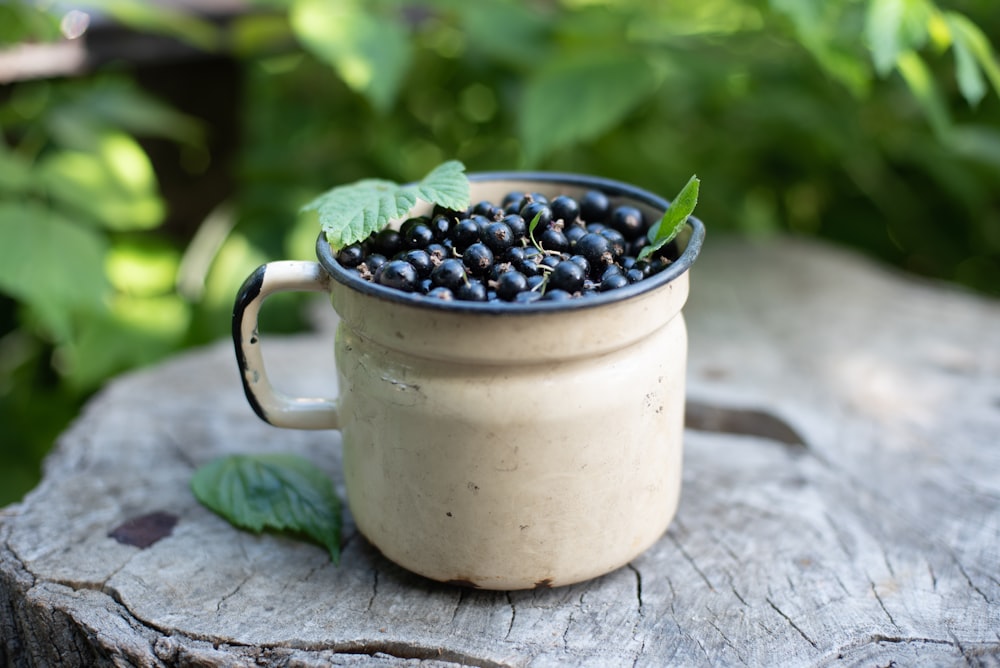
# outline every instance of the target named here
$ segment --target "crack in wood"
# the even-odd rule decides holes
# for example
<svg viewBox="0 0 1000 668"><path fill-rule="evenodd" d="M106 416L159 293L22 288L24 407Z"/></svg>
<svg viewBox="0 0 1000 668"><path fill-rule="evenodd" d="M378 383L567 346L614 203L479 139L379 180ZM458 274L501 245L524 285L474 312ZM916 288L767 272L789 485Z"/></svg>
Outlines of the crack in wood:
<svg viewBox="0 0 1000 668"><path fill-rule="evenodd" d="M403 661L439 661L477 668L515 668L511 663L495 661L474 655L437 646L426 646L414 643L381 639L379 640L361 640L343 643L319 644L310 643L292 648L310 652L331 652L335 654L376 656L383 655ZM287 648L287 646L279 646L262 645L268 648Z"/></svg>
<svg viewBox="0 0 1000 668"><path fill-rule="evenodd" d="M372 592L367 604L366 613L370 613L374 604L378 592L379 572L377 568L373 568L372 571L373 578L372 587Z"/></svg>
<svg viewBox="0 0 1000 668"><path fill-rule="evenodd" d="M692 556L688 554L679 541L675 536L668 532L667 535L671 540L686 560L697 573L709 588L712 591L716 591L714 586L705 574L698 566Z"/></svg>
<svg viewBox="0 0 1000 668"><path fill-rule="evenodd" d="M245 576L236 586L233 590L221 597L216 607L216 612L218 613L227 600L236 595L248 581L255 575L251 573Z"/></svg>
<svg viewBox="0 0 1000 668"><path fill-rule="evenodd" d="M795 622L774 603L770 597L766 597L765 600L775 612L785 619L788 624L804 639L815 649L819 649L817 643L810 638Z"/></svg>
<svg viewBox="0 0 1000 668"><path fill-rule="evenodd" d="M635 567L632 563L628 563L626 567L634 573L636 580L636 595L638 607L638 613L641 618L644 613L643 607L642 586L642 575L638 568Z"/></svg>
<svg viewBox="0 0 1000 668"><path fill-rule="evenodd" d="M882 610L890 622L897 630L901 630L894 618L887 608L882 598L878 592L877 587L874 581L870 582L872 592Z"/></svg>
<svg viewBox="0 0 1000 668"><path fill-rule="evenodd" d="M746 659L735 644L731 640L717 623L709 619L709 625L718 632L723 641L736 655L742 664L746 665L747 663Z"/></svg>
<svg viewBox="0 0 1000 668"><path fill-rule="evenodd" d="M989 605L991 602L984 592L975 584L954 552L950 552L950 555L959 571L966 580L969 586Z"/></svg>
<svg viewBox="0 0 1000 668"><path fill-rule="evenodd" d="M510 591L505 592L506 600L510 609L511 616L505 636L505 640L509 639L516 619L516 607L514 603Z"/></svg>

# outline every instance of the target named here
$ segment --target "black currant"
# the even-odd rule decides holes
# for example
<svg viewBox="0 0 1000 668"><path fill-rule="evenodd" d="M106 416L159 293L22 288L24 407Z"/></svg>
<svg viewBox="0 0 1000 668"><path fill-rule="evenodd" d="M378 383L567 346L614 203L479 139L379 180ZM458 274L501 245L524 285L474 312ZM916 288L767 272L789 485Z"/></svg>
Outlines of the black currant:
<svg viewBox="0 0 1000 668"><path fill-rule="evenodd" d="M443 215L439 215L432 218L429 225L433 232L436 240L440 241L447 237L452 225L453 219Z"/></svg>
<svg viewBox="0 0 1000 668"><path fill-rule="evenodd" d="M636 239L644 233L646 228L642 213L638 208L630 205L620 205L612 210L609 221L611 227L615 229L621 233L625 239L630 241Z"/></svg>
<svg viewBox="0 0 1000 668"><path fill-rule="evenodd" d="M420 279L428 278L434 266L430 255L426 250L420 249L410 249L399 254L393 259L398 259L406 261L414 267Z"/></svg>
<svg viewBox="0 0 1000 668"><path fill-rule="evenodd" d="M471 281L464 283L454 291L454 295L457 299L465 301L487 301L488 296L486 287L480 282L472 279Z"/></svg>
<svg viewBox="0 0 1000 668"><path fill-rule="evenodd" d="M484 276L489 270L493 264L494 260L494 255L488 246L480 242L476 242L465 249L462 255L462 260L470 275L477 276Z"/></svg>
<svg viewBox="0 0 1000 668"><path fill-rule="evenodd" d="M373 275L376 273L378 269L388 261L384 255L377 253L372 253L367 256L362 264L365 265L366 269Z"/></svg>
<svg viewBox="0 0 1000 668"><path fill-rule="evenodd" d="M645 277L644 273L639 269L634 267L626 271L625 276L629 283L635 283L640 281L644 279Z"/></svg>
<svg viewBox="0 0 1000 668"><path fill-rule="evenodd" d="M471 210L471 214L485 216L486 218L493 219L498 210L493 203L486 201L481 201L473 206Z"/></svg>
<svg viewBox="0 0 1000 668"><path fill-rule="evenodd" d="M585 227L581 225L574 225L576 224L565 227L563 231L571 246L581 237L588 233Z"/></svg>
<svg viewBox="0 0 1000 668"><path fill-rule="evenodd" d="M449 236L457 250L462 251L469 246L479 241L479 226L476 222L469 218L463 218L457 222L451 231Z"/></svg>
<svg viewBox="0 0 1000 668"><path fill-rule="evenodd" d="M397 230L390 228L385 228L377 233L374 240L374 249L379 253L387 257L391 257L403 249L403 241L401 236Z"/></svg>
<svg viewBox="0 0 1000 668"><path fill-rule="evenodd" d="M553 220L563 220L566 225L574 223L580 215L580 207L576 200L568 196L562 195L551 200L549 206Z"/></svg>
<svg viewBox="0 0 1000 668"><path fill-rule="evenodd" d="M577 263L570 260L565 260L558 263L549 274L547 286L548 284L550 290L563 290L571 294L578 292L582 289L586 277L586 273L582 267Z"/></svg>
<svg viewBox="0 0 1000 668"><path fill-rule="evenodd" d="M619 272L617 273L606 273L599 284L599 290L603 292L624 287L630 283L629 279L624 275Z"/></svg>
<svg viewBox="0 0 1000 668"><path fill-rule="evenodd" d="M567 261L573 262L579 265L584 272L585 275L589 275L591 270L591 266L588 260L583 256L578 254L570 257Z"/></svg>
<svg viewBox="0 0 1000 668"><path fill-rule="evenodd" d="M482 233L481 238L482 242L496 254L500 254L513 246L517 239L509 226L503 222L495 222L488 225Z"/></svg>
<svg viewBox="0 0 1000 668"><path fill-rule="evenodd" d="M527 289L534 291L546 281L546 277L540 273L527 277Z"/></svg>
<svg viewBox="0 0 1000 668"><path fill-rule="evenodd" d="M537 215L538 221L535 228L536 232L546 229L552 221L552 213L550 208L545 204L536 201L532 201L524 206L519 213L529 227Z"/></svg>
<svg viewBox="0 0 1000 668"><path fill-rule="evenodd" d="M527 278L521 273L515 270L502 273L498 278L496 284L496 290L498 298L505 301L512 301L516 298L517 294L528 289Z"/></svg>
<svg viewBox="0 0 1000 668"><path fill-rule="evenodd" d="M510 228L515 239L519 239L526 236L528 232L527 224L523 217L517 213L513 213L504 217L501 222L505 223Z"/></svg>
<svg viewBox="0 0 1000 668"><path fill-rule="evenodd" d="M610 250L615 258L622 256L624 254L626 246L626 241L624 237L620 232L613 228L606 228L598 233L610 241Z"/></svg>
<svg viewBox="0 0 1000 668"><path fill-rule="evenodd" d="M544 230L540 235L536 233L535 237L541 247L547 251L564 252L569 250L570 244L562 230L551 227Z"/></svg>
<svg viewBox="0 0 1000 668"><path fill-rule="evenodd" d="M445 287L455 291L469 281L462 260L455 258L446 258L438 266L433 269L430 276L432 281L435 286Z"/></svg>
<svg viewBox="0 0 1000 668"><path fill-rule="evenodd" d="M416 269L409 263L403 260L392 260L380 267L376 275L377 282L381 285L406 292L411 292L417 289L419 279Z"/></svg>
<svg viewBox="0 0 1000 668"><path fill-rule="evenodd" d="M501 203L501 208L507 213L517 213L520 209L526 193L519 191L514 191L505 195Z"/></svg>
<svg viewBox="0 0 1000 668"><path fill-rule="evenodd" d="M592 190L585 193L581 198L579 202L581 218L589 223L602 223L607 219L610 208L610 203L608 198L603 192Z"/></svg>
<svg viewBox="0 0 1000 668"><path fill-rule="evenodd" d="M515 300L518 303L529 303L540 300L542 296L540 292L528 290L529 291L524 291L517 294Z"/></svg>
<svg viewBox="0 0 1000 668"><path fill-rule="evenodd" d="M356 243L344 247L338 252L336 257L339 264L346 268L355 268L364 260L364 252L360 244Z"/></svg>
<svg viewBox="0 0 1000 668"><path fill-rule="evenodd" d="M611 243L607 238L599 233L588 232L577 240L573 248L575 253L584 257L588 262L592 270L596 271L599 268L611 264L614 260Z"/></svg>
<svg viewBox="0 0 1000 668"><path fill-rule="evenodd" d="M547 301L564 301L572 299L572 294L564 290L558 289L548 289L542 297L542 300Z"/></svg>
<svg viewBox="0 0 1000 668"><path fill-rule="evenodd" d="M412 249L417 248L424 248L435 240L435 236L434 232L430 226L423 222L419 222L409 226L405 229L400 229L404 247Z"/></svg>
<svg viewBox="0 0 1000 668"><path fill-rule="evenodd" d="M539 264L548 268L552 269L563 260L561 257L556 255L545 255L540 258Z"/></svg>
<svg viewBox="0 0 1000 668"><path fill-rule="evenodd" d="M426 293L427 297L447 301L452 301L454 297L453 291L445 287L435 287Z"/></svg>

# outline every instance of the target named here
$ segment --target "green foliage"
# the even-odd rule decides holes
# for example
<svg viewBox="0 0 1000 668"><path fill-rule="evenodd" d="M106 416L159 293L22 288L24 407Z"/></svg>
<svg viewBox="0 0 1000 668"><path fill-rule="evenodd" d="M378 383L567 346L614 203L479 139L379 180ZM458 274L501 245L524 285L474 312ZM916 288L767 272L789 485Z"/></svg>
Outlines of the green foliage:
<svg viewBox="0 0 1000 668"><path fill-rule="evenodd" d="M192 492L200 502L238 527L258 533L265 529L303 534L327 549L333 561L339 563L341 531L340 501L331 481L307 460L293 455L264 454L260 455L233 455L216 460L199 468L191 479Z"/></svg>
<svg viewBox="0 0 1000 668"><path fill-rule="evenodd" d="M335 187L303 207L304 211L317 211L322 229L331 245L336 249L361 241L382 228L391 220L400 218L416 204L418 198L454 210L463 210L469 206L470 194L469 183L464 173L464 165L453 160L439 165L418 183L402 186L393 182L379 179L364 179L352 184Z"/></svg>

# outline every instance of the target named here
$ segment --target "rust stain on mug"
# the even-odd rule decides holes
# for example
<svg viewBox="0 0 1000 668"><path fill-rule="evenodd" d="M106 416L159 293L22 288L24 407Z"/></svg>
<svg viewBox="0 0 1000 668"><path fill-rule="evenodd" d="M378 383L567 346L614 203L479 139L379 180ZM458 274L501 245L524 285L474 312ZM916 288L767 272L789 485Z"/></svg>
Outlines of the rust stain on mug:
<svg viewBox="0 0 1000 668"><path fill-rule="evenodd" d="M179 518L172 514L162 511L156 511L148 514L131 518L109 532L108 537L113 538L120 543L146 549L160 540L170 535Z"/></svg>

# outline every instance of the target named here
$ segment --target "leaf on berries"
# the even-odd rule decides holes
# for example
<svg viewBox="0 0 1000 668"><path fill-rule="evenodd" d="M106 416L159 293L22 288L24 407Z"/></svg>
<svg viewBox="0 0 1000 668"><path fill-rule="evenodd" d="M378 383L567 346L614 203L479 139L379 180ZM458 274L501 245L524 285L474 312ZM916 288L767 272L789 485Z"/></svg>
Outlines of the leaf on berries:
<svg viewBox="0 0 1000 668"><path fill-rule="evenodd" d="M347 185L335 187L303 207L303 211L317 210L321 227L332 247L336 250L365 239L372 233L382 229L392 220L403 216L415 205L418 198L452 209L460 210L468 207L470 198L468 180L464 173L464 165L457 161L449 161L436 168L417 184L402 186L392 181L377 179L366 179Z"/></svg>
<svg viewBox="0 0 1000 668"><path fill-rule="evenodd" d="M404 189L414 191L417 197L425 201L433 203L452 210L462 210L468 207L470 202L470 189L469 182L464 173L465 167L460 161L452 160L440 165L433 170L420 182Z"/></svg>
<svg viewBox="0 0 1000 668"><path fill-rule="evenodd" d="M692 176L687 183L672 201L659 222L650 227L647 236L650 243L640 251L637 259L645 259L662 248L676 237L697 205L700 181L696 176Z"/></svg>
<svg viewBox="0 0 1000 668"><path fill-rule="evenodd" d="M538 211L528 225L529 237L534 247L540 251L544 250L535 238L534 233L539 223L542 213L541 211Z"/></svg>
<svg viewBox="0 0 1000 668"><path fill-rule="evenodd" d="M333 562L338 564L340 555L341 512L339 499L331 481L306 459L292 455L263 454L259 455L234 455L215 460L198 469L191 480L191 488L199 501L237 527L257 533L267 529L303 534L328 550Z"/></svg>

